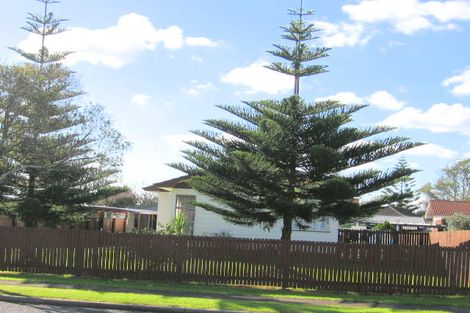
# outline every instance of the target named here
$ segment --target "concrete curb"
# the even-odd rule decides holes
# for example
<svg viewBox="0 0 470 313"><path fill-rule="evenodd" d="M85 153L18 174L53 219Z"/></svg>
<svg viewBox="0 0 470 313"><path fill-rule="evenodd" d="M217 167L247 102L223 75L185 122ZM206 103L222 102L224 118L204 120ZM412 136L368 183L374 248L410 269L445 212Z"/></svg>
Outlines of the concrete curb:
<svg viewBox="0 0 470 313"><path fill-rule="evenodd" d="M71 300L53 299L41 298L25 297L6 295L0 295L0 301L13 303L24 304L49 305L64 306L99 309L119 310L141 312L171 313L250 313L246 311L230 311L212 310L196 309L184 308L162 307L142 305L122 304L118 304L99 302L92 302Z"/></svg>

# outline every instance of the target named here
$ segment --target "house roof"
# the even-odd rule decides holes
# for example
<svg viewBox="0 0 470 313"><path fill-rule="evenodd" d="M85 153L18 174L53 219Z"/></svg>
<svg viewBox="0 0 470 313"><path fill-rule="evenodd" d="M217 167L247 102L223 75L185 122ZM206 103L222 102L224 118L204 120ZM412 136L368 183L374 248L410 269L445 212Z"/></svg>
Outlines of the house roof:
<svg viewBox="0 0 470 313"><path fill-rule="evenodd" d="M427 215L438 216L451 216L457 213L466 215L470 215L470 201L458 201L436 200L430 200L429 202Z"/></svg>
<svg viewBox="0 0 470 313"><path fill-rule="evenodd" d="M402 213L390 206L386 206L388 207L383 207L376 213L373 216L363 219L363 222L367 224L380 224L386 222L386 221L392 224L401 225L427 225L423 218L424 217L407 215Z"/></svg>
<svg viewBox="0 0 470 313"><path fill-rule="evenodd" d="M383 207L373 215L376 216L398 216L405 217L410 216L402 213L390 206L385 206L387 207Z"/></svg>
<svg viewBox="0 0 470 313"><path fill-rule="evenodd" d="M124 208L105 206L95 205L92 207L98 210L107 211L119 212L123 213L127 212L132 213L146 215L157 215L157 210L141 209L128 208Z"/></svg>
<svg viewBox="0 0 470 313"><path fill-rule="evenodd" d="M379 215L375 215L366 219L363 221L367 224L380 224L386 222L397 225L427 225L424 220L423 217L415 216L391 216Z"/></svg>
<svg viewBox="0 0 470 313"><path fill-rule="evenodd" d="M144 190L149 191L162 191L167 192L166 188L176 188L187 189L191 189L191 188L187 182L189 175L184 175L186 176L183 176L164 181L156 183L152 185L143 188Z"/></svg>

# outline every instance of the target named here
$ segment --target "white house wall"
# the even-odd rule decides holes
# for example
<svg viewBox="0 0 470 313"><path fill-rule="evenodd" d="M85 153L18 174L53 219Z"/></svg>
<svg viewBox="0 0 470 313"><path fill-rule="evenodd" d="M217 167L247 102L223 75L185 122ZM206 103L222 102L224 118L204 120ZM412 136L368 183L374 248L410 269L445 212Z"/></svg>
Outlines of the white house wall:
<svg viewBox="0 0 470 313"><path fill-rule="evenodd" d="M265 230L261 227L246 227L232 224L224 220L221 216L196 206L195 214L194 235L199 236L215 236L224 234L228 234L232 237L257 238L280 239L282 223L278 223L269 231ZM160 224L164 225L170 222L175 215L176 195L192 195L196 196L197 201L204 202L211 202L210 198L192 189L173 189L169 192L158 192L159 196L158 205L158 224L157 229L161 229ZM336 242L338 233L339 224L334 218L329 218L329 231L292 231L292 240L321 241L332 242Z"/></svg>

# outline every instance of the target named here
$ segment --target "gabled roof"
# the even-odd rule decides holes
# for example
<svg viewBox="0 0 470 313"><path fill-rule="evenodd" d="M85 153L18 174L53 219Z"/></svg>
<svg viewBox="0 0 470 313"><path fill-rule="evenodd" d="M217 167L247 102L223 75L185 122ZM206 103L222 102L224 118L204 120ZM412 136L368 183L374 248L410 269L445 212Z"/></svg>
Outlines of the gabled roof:
<svg viewBox="0 0 470 313"><path fill-rule="evenodd" d="M400 212L394 208L390 206L385 206L387 207L383 207L372 216L364 219L361 221L367 224L378 224L386 222L386 221L392 224L399 225L426 225L426 224L422 216L417 216L407 215Z"/></svg>
<svg viewBox="0 0 470 313"><path fill-rule="evenodd" d="M184 175L186 176L183 176L164 181L156 183L152 185L143 188L144 190L149 191L162 191L167 192L166 188L174 188L187 189L191 189L191 188L187 182L189 175Z"/></svg>
<svg viewBox="0 0 470 313"><path fill-rule="evenodd" d="M431 215L434 216L451 216L457 213L466 215L470 215L470 201L458 201L436 200L430 200L429 202L427 216Z"/></svg>
<svg viewBox="0 0 470 313"><path fill-rule="evenodd" d="M389 205L388 206L380 208L374 215L375 216L397 216L406 217L410 216L411 218L411 215L407 215L400 212Z"/></svg>

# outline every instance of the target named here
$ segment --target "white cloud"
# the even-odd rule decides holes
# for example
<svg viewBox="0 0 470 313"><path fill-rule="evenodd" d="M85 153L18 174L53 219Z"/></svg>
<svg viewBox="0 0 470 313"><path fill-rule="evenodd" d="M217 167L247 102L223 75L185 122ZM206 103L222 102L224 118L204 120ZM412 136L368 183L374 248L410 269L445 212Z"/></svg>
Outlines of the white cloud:
<svg viewBox="0 0 470 313"><path fill-rule="evenodd" d="M217 46L217 43L208 38L202 37L185 37L181 28L177 26L172 26L162 29L157 29L151 22L148 17L134 13L130 13L120 17L116 25L100 29L72 28L68 31L47 38L46 45L51 51L62 51L66 50L76 52L67 57L67 63L74 64L80 62L87 62L93 64L99 64L115 68L119 68L132 61L136 54L149 50L153 50L160 45L167 49L179 49L186 45L191 46L205 46L212 47ZM40 45L40 38L36 35L30 34L27 38L19 43L18 47L27 51L36 51Z"/></svg>
<svg viewBox="0 0 470 313"><path fill-rule="evenodd" d="M466 158L470 158L470 151L466 153L464 153L463 157Z"/></svg>
<svg viewBox="0 0 470 313"><path fill-rule="evenodd" d="M375 92L374 93L367 97L367 102L379 108L387 110L399 110L405 106L406 102L404 101L400 101L396 99L393 95L388 92L384 90L379 91Z"/></svg>
<svg viewBox="0 0 470 313"><path fill-rule="evenodd" d="M294 84L294 79L290 76L276 72L264 67L270 64L268 61L259 60L245 67L236 67L226 74L222 76L221 81L226 83L246 87L249 89L245 93L252 94L260 92L270 94L284 93L293 90Z"/></svg>
<svg viewBox="0 0 470 313"><path fill-rule="evenodd" d="M143 94L135 94L131 99L131 103L141 108L143 108L147 106L150 99L151 99L150 96Z"/></svg>
<svg viewBox="0 0 470 313"><path fill-rule="evenodd" d="M407 150L399 154L417 156L431 156L443 159L451 159L455 158L458 154L458 152L454 150L448 149L444 147L434 144L424 144L426 145L418 146L418 147Z"/></svg>
<svg viewBox="0 0 470 313"><path fill-rule="evenodd" d="M458 103L454 104L439 103L432 106L426 111L417 108L407 107L398 112L391 115L384 120L383 124L410 129L425 129L435 133L458 133L470 136L470 108Z"/></svg>
<svg viewBox="0 0 470 313"><path fill-rule="evenodd" d="M396 99L393 95L388 92L384 90L380 90L373 93L367 96L361 97L357 95L353 92L339 92L336 94L331 96L318 98L317 101L321 101L329 99L339 101L346 104L354 104L369 103L374 106L381 109L388 110L398 110L402 108L406 103L405 101L400 101Z"/></svg>
<svg viewBox="0 0 470 313"><path fill-rule="evenodd" d="M458 0L440 1L400 0L363 0L356 4L343 5L342 9L354 22L369 23L388 23L397 31L407 34L412 34L418 31L427 30L456 29L458 27L451 21L466 20L470 20L470 2Z"/></svg>
<svg viewBox="0 0 470 313"><path fill-rule="evenodd" d="M185 94L192 96L196 96L202 93L203 92L211 91L216 89L213 84L209 82L207 83L200 83L196 81L191 81L192 87L186 88L182 88L180 91Z"/></svg>
<svg viewBox="0 0 470 313"><path fill-rule="evenodd" d="M208 38L204 37L186 37L184 41L186 45L191 46L196 46L213 47L217 47L218 45L218 43Z"/></svg>
<svg viewBox="0 0 470 313"><path fill-rule="evenodd" d="M334 95L323 97L317 98L316 101L320 101L331 100L338 101L345 104L359 104L364 102L364 98L360 97L353 92L352 92L346 91L348 92L339 92Z"/></svg>
<svg viewBox="0 0 470 313"><path fill-rule="evenodd" d="M443 86L447 87L451 87L451 92L455 95L461 96L470 95L470 69L465 71L458 75L453 76L447 79L443 82Z"/></svg>
<svg viewBox="0 0 470 313"><path fill-rule="evenodd" d="M366 31L365 26L359 23L353 24L344 23L344 22L337 24L321 21L316 21L315 26L322 30L323 34L320 39L323 45L331 48L336 47L364 45L370 40L372 36L372 32Z"/></svg>

